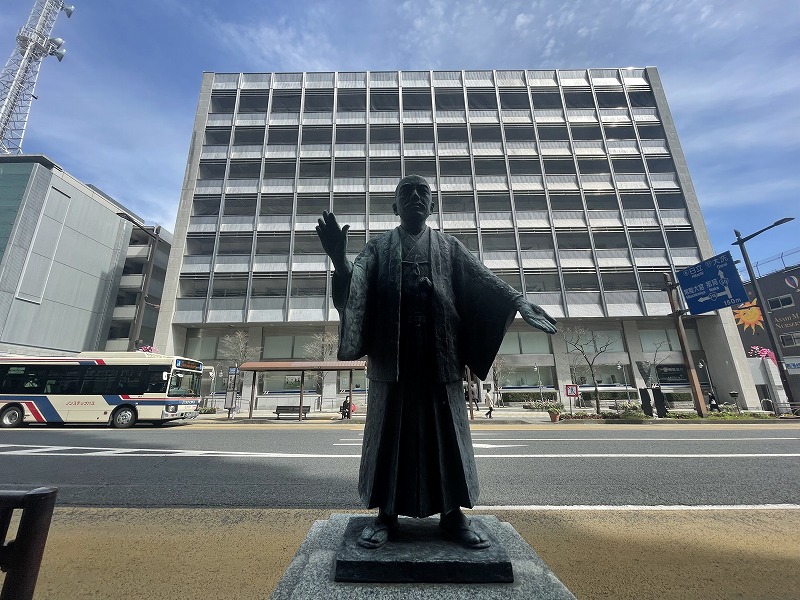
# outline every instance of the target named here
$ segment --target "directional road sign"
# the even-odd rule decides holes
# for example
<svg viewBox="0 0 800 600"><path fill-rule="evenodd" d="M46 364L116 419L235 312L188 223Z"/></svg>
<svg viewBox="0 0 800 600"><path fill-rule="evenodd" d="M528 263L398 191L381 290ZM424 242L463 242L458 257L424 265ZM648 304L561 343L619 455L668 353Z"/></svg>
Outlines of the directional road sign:
<svg viewBox="0 0 800 600"><path fill-rule="evenodd" d="M730 252L725 252L678 272L678 281L691 314L700 314L726 307L736 306L748 301L749 299L737 270Z"/></svg>

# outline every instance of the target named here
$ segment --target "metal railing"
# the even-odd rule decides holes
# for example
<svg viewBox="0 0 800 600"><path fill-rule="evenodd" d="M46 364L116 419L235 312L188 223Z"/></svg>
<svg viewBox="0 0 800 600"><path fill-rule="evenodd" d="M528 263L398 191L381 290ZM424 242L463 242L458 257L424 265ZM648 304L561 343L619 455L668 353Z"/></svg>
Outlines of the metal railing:
<svg viewBox="0 0 800 600"><path fill-rule="evenodd" d="M32 600L55 505L57 489L44 487L28 491L0 491L0 569L6 573L0 596L0 600ZM14 511L22 509L15 539L5 542Z"/></svg>

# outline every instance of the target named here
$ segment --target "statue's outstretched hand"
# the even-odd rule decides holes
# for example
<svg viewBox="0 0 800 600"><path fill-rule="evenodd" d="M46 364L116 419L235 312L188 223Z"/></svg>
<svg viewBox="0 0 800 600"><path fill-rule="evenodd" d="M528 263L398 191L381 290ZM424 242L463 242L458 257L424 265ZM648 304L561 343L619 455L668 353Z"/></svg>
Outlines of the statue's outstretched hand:
<svg viewBox="0 0 800 600"><path fill-rule="evenodd" d="M524 297L520 296L516 302L516 307L521 316L528 324L549 334L553 334L557 332L555 325L556 320L539 306L528 301Z"/></svg>
<svg viewBox="0 0 800 600"><path fill-rule="evenodd" d="M340 270L346 263L347 236L350 226L340 227L334 213L323 211L322 216L318 221L316 230L326 254L331 258L335 269Z"/></svg>

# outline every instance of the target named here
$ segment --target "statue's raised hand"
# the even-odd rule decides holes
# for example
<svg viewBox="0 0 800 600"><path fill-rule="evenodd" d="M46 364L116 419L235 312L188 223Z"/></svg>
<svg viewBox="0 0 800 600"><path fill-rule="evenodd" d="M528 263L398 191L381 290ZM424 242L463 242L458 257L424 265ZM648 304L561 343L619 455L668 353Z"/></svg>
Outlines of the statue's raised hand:
<svg viewBox="0 0 800 600"><path fill-rule="evenodd" d="M549 334L554 334L557 330L555 326L556 320L539 306L528 301L521 296L517 300L516 307L519 313L528 324Z"/></svg>
<svg viewBox="0 0 800 600"><path fill-rule="evenodd" d="M318 221L316 230L326 254L330 257L336 270L341 270L346 263L347 237L350 226L340 227L334 213L323 211L322 216Z"/></svg>

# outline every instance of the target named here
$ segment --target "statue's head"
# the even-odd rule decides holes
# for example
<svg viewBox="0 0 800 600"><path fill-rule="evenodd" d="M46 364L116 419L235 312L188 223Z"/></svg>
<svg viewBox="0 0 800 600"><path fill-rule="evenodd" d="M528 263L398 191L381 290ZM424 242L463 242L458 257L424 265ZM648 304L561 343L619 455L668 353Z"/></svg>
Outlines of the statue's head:
<svg viewBox="0 0 800 600"><path fill-rule="evenodd" d="M403 223L414 223L418 224L424 222L433 211L434 207L430 186L423 177L416 175L408 175L400 180L395 191L395 201L393 205L394 213L400 217Z"/></svg>

